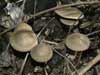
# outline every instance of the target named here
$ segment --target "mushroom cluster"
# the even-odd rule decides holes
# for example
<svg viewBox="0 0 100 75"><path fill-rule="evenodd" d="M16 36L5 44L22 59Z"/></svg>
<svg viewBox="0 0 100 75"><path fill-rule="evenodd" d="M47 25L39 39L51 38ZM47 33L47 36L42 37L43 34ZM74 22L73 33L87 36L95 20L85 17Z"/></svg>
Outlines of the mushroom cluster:
<svg viewBox="0 0 100 75"><path fill-rule="evenodd" d="M11 32L10 39L10 43L13 48L17 51L22 52L26 52L30 51L30 54L33 59L34 60L38 62L45 62L49 61L52 57L53 55L53 51L50 46L51 45L45 44L47 43L42 43L38 44L37 36L36 35L32 30L31 26L27 25L29 24L24 23L20 23L20 25L19 23L12 34Z"/></svg>
<svg viewBox="0 0 100 75"><path fill-rule="evenodd" d="M76 7L70 6L70 5L65 7L61 6L62 8L59 7L59 6L55 8L49 10L49 11L54 10L54 12L57 14L55 15L60 17L58 18L57 16L57 21L59 18L60 23L65 26L62 27L67 29L66 30L61 30L61 33L67 33L67 37L65 37L60 34L63 37L58 37L59 36L57 35L55 35L56 33L53 32L56 32L54 31L59 32L60 32L58 28L56 31L56 26L55 24L53 27L51 32L50 30L50 36L46 37L45 36L46 32L48 33L48 29L43 35L39 38L40 40L38 44L38 35L36 35L31 26L26 23L23 22L18 24L15 28L13 32L10 34L9 41L13 49L19 52L27 52L27 53L23 62L22 65L20 72L20 75L21 75L22 72L25 65L25 63L27 60L29 54L31 58L35 61L41 63L46 63L52 59L53 55L53 49L56 48L55 52L59 55L65 59L63 60L67 60L66 54L63 55L64 54L57 53L57 49L58 50L55 46L55 44L53 45L48 44L47 42L43 42L44 38L47 40L50 37L52 37L52 32L53 34L54 33L54 35L54 36L58 36L57 37L58 38L56 38L52 40L52 38L50 38L53 42L53 40L57 41L57 43L56 45L63 44L63 48L67 47L66 48L70 50L68 51L72 50L72 52L76 52L75 55L76 53L76 57L77 59L77 55L78 51L79 53L84 51L88 50L88 49L90 46L91 41L90 40L88 36L89 35L86 35L82 33L79 33L84 31L79 30L86 27L92 24L90 22L86 22L80 25L81 21L79 20L84 19L84 15L83 12ZM83 75L91 66L100 61L100 55L99 55L97 56L96 56L95 60L92 61L92 65L86 66L88 67L82 70L82 71L80 70L81 73L78 75ZM75 73L77 72L76 69L77 69L77 65L76 64L74 69L74 67L72 63L71 62L72 67L70 68L72 69L73 66L73 72L75 68ZM45 26L41 30L39 34L41 34L47 26L46 24ZM49 26L49 24L52 20L52 19L47 23ZM79 61L80 59L82 54L80 54L80 56L78 60ZM74 64L78 61L76 59ZM65 39L62 42L62 40L64 37ZM70 53L71 52L68 52L68 56ZM68 60L69 61L68 64L70 64L70 61ZM33 15L33 16L37 16L38 14L37 15ZM47 19L44 20L47 22L46 20L49 20ZM65 32L67 30L69 31L67 32ZM66 49L61 49L63 50L65 50ZM47 9L46 13L48 11ZM58 21L57 25L59 23ZM61 28L60 25L59 28ZM70 73L69 71L68 75ZM40 12L39 15L41 14ZM49 19L51 18L50 16ZM47 27L50 28L52 27ZM42 38L42 43L41 41ZM72 59L71 61L73 62ZM39 26L41 26L40 24ZM61 46L59 47L61 48ZM77 62L79 63L81 62ZM44 24L44 21L43 22ZM92 32L92 29L91 30ZM72 33L73 32L75 33ZM70 34L71 33L73 34ZM66 53L67 51L66 52L64 51Z"/></svg>
<svg viewBox="0 0 100 75"><path fill-rule="evenodd" d="M66 7L59 9L55 10L55 13L61 17L59 20L60 20L62 24L69 26L77 26L79 23L79 19L82 19L84 16L84 14L78 9L74 7Z"/></svg>

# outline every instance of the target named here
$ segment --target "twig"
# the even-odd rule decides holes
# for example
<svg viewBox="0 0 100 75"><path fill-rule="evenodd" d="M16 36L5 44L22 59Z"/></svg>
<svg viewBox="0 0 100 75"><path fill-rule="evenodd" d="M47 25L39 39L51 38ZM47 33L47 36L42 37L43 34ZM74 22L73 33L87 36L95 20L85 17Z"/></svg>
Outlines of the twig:
<svg viewBox="0 0 100 75"><path fill-rule="evenodd" d="M0 36L11 30L15 28L15 25L14 27L7 29L0 33Z"/></svg>
<svg viewBox="0 0 100 75"><path fill-rule="evenodd" d="M34 3L34 16L36 13L36 12L37 0L35 0ZM35 16L33 17L35 23Z"/></svg>
<svg viewBox="0 0 100 75"><path fill-rule="evenodd" d="M63 71L63 75L66 75L66 67L64 65Z"/></svg>
<svg viewBox="0 0 100 75"><path fill-rule="evenodd" d="M6 48L6 50L8 50L10 46L10 44L9 42Z"/></svg>
<svg viewBox="0 0 100 75"><path fill-rule="evenodd" d="M22 11L24 11L26 0L23 0L23 4L21 5Z"/></svg>
<svg viewBox="0 0 100 75"><path fill-rule="evenodd" d="M92 32L85 35L89 36L93 35L97 33L100 33L100 30L99 30Z"/></svg>
<svg viewBox="0 0 100 75"><path fill-rule="evenodd" d="M93 64L94 65L100 61L100 55L99 53L96 57L89 62L88 63L86 66L78 70L79 75L84 75L92 66L93 68ZM72 75L75 75L75 72L73 72Z"/></svg>
<svg viewBox="0 0 100 75"><path fill-rule="evenodd" d="M19 0L14 3L17 3L22 2L24 0Z"/></svg>
<svg viewBox="0 0 100 75"><path fill-rule="evenodd" d="M67 67L68 70L67 75L71 74L72 72L72 71L68 62L65 63L67 63L65 67ZM66 72L66 71L65 70L65 72ZM66 74L65 73L65 75L66 75Z"/></svg>
<svg viewBox="0 0 100 75"><path fill-rule="evenodd" d="M38 38L43 31L49 24L49 23L55 19L54 16L53 18L48 21L48 22L41 30L37 35Z"/></svg>
<svg viewBox="0 0 100 75"><path fill-rule="evenodd" d="M19 75L22 75L23 70L27 60L29 55L29 53L27 53L24 60L20 70Z"/></svg>
<svg viewBox="0 0 100 75"><path fill-rule="evenodd" d="M98 54L95 58L88 63L85 67L79 70L79 75L84 75L92 66L93 68L93 64L94 65L100 61L100 54Z"/></svg>
<svg viewBox="0 0 100 75"><path fill-rule="evenodd" d="M45 75L48 75L47 69L45 67L44 69Z"/></svg>
<svg viewBox="0 0 100 75"><path fill-rule="evenodd" d="M49 44L58 45L58 43L50 41L43 39L43 43L44 42Z"/></svg>

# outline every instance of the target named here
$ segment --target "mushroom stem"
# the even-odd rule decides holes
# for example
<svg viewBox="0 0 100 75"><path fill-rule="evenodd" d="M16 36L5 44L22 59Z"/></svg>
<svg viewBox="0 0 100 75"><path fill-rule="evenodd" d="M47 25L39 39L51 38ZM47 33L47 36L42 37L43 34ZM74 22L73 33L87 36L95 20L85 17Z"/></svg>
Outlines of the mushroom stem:
<svg viewBox="0 0 100 75"><path fill-rule="evenodd" d="M83 52L78 53L79 52L75 52L78 54L76 54L75 58L77 62L75 67L77 67L81 59L82 55ZM78 57L77 58L77 56L78 56Z"/></svg>
<svg viewBox="0 0 100 75"><path fill-rule="evenodd" d="M98 55L92 60L83 68L79 70L79 75L84 75L92 66L93 68L93 64L94 65L100 61L100 54Z"/></svg>
<svg viewBox="0 0 100 75"><path fill-rule="evenodd" d="M75 55L74 53L75 57L76 58L78 54L79 53L75 51Z"/></svg>

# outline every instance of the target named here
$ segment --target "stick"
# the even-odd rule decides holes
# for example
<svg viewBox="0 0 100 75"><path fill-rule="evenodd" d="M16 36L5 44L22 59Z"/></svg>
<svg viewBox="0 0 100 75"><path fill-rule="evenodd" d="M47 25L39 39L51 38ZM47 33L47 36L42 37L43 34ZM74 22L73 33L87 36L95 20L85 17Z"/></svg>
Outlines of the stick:
<svg viewBox="0 0 100 75"><path fill-rule="evenodd" d="M11 30L15 28L15 27L16 26L12 27L1 32L0 35L0 36Z"/></svg>
<svg viewBox="0 0 100 75"><path fill-rule="evenodd" d="M94 65L100 61L100 54L98 55L92 60L83 68L79 70L79 75L84 75L92 66L93 68L93 64Z"/></svg>
<svg viewBox="0 0 100 75"><path fill-rule="evenodd" d="M38 38L40 35L49 24L49 23L55 19L54 16L52 19L48 21L48 22L41 30L37 35Z"/></svg>
<svg viewBox="0 0 100 75"><path fill-rule="evenodd" d="M29 55L29 53L27 53L25 57L20 70L19 75L22 75L23 70L27 60Z"/></svg>
<svg viewBox="0 0 100 75"><path fill-rule="evenodd" d="M100 30L99 30L92 32L85 35L89 36L99 33L100 33Z"/></svg>
<svg viewBox="0 0 100 75"><path fill-rule="evenodd" d="M93 59L89 62L88 62L86 66L78 70L78 74L81 75L83 75L90 69L97 63L100 61L100 54L98 55ZM73 72L72 75L75 75L75 72Z"/></svg>

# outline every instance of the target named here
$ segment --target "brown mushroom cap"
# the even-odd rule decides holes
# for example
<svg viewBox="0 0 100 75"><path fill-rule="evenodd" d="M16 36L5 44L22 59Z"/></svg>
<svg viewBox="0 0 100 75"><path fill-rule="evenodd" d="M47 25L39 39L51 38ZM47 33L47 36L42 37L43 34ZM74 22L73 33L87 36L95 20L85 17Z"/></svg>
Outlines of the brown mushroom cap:
<svg viewBox="0 0 100 75"><path fill-rule="evenodd" d="M74 7L66 7L62 8L55 10L55 13L64 18L69 19L77 19L75 20L79 19L82 19L84 16L82 12L78 9Z"/></svg>
<svg viewBox="0 0 100 75"><path fill-rule="evenodd" d="M32 27L26 23L21 23L17 25L15 29L15 32L22 30L25 30L32 31Z"/></svg>
<svg viewBox="0 0 100 75"><path fill-rule="evenodd" d="M41 63L49 61L52 57L53 56L53 52L50 46L49 45L44 43L40 43L40 44L36 46L32 49L30 53L32 58L36 61L38 62L42 62Z"/></svg>
<svg viewBox="0 0 100 75"><path fill-rule="evenodd" d="M17 51L22 52L26 52L31 50L32 48L33 47L37 45L38 43L37 38L34 32L30 31L16 31L18 32L13 32L11 36L10 37L10 42L12 47Z"/></svg>
<svg viewBox="0 0 100 75"><path fill-rule="evenodd" d="M72 34L67 36L66 40L65 38L65 43L68 48L74 51L84 51L89 48L90 44L90 40L89 39L86 35L79 33L74 33Z"/></svg>

